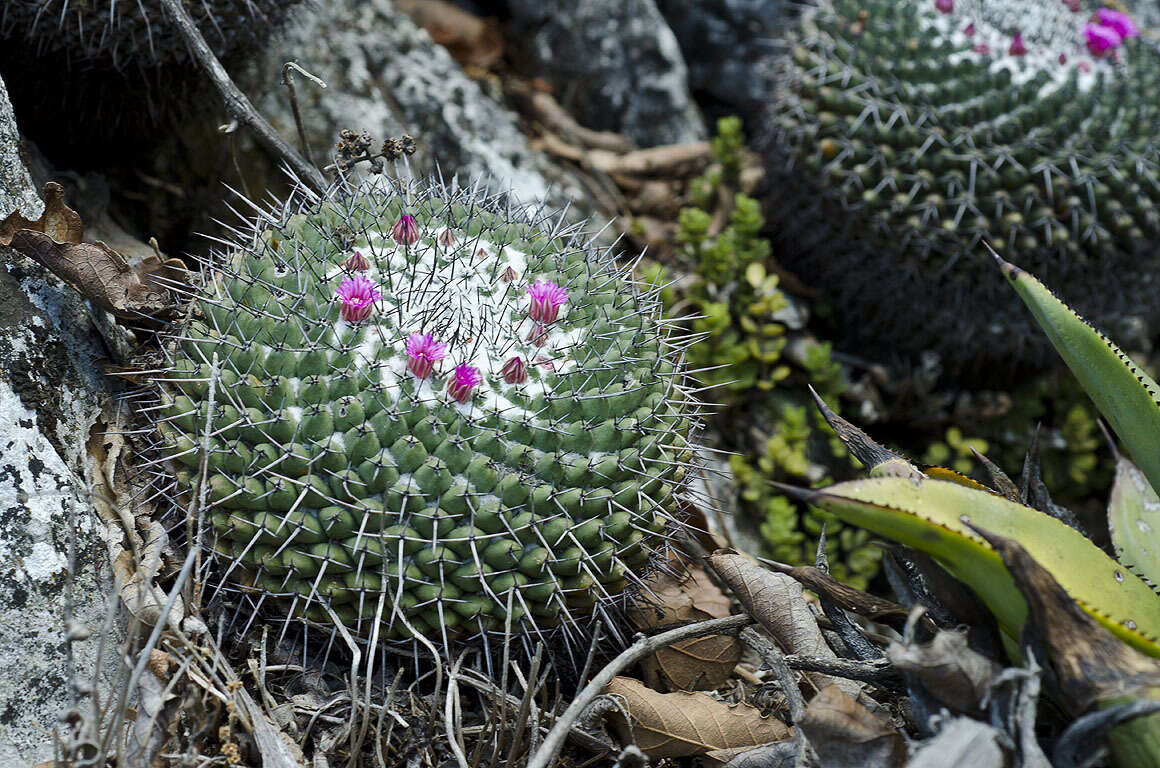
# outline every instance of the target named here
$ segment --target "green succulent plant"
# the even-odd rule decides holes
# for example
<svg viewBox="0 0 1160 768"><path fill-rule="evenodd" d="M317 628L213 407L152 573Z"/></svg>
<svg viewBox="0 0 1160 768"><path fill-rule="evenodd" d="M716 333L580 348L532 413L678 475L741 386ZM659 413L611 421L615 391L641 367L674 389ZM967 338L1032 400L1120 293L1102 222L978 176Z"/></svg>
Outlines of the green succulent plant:
<svg viewBox="0 0 1160 768"><path fill-rule="evenodd" d="M1108 556L1081 533L1052 515L1049 502L1043 509L1030 507L1026 487L1021 491L996 468L995 491L945 470L922 473L900 456L882 449L849 425L831 419L840 433L861 443L863 452L876 456L870 463L870 478L794 494L845 521L927 553L980 596L1014 646L1025 630L1029 602L1042 596L1028 594L1010 572L1009 543L999 547L997 541L1014 541L1055 580L1097 633L1105 630L1142 655L1160 658L1160 597L1152 586L1160 582L1160 500L1154 488L1160 487L1160 386L1111 341L1061 301L1031 274L1000 259L1001 272L1026 304L1043 331L1124 445L1128 456L1117 455L1116 479L1108 506L1108 524L1117 560ZM1080 659L1092 680L1090 696L1096 708L1160 700L1160 663L1143 661L1124 650L1122 659L1109 656ZM1148 714L1112 728L1108 739L1114 761L1121 766L1151 766L1160 761L1160 718ZM1058 627L1037 626L1034 633L1049 640Z"/></svg>
<svg viewBox="0 0 1160 768"><path fill-rule="evenodd" d="M261 606L328 626L338 622L361 636L453 638L511 627L522 632L574 626L624 592L668 540L692 456L697 404L683 387L680 341L670 341L657 299L582 235L495 199L433 187L423 190L379 184L320 200L287 205L206 265L209 277L194 301L201 315L171 336L172 369L156 381L163 400L154 413L163 453L182 465L177 488L188 497L207 494L207 539L226 582Z"/></svg>
<svg viewBox="0 0 1160 768"><path fill-rule="evenodd" d="M959 376L994 372L987 363L1002 362L1008 369L1051 362L1050 350L1022 315L1002 300L1003 287L976 247L982 238L1066 291L1084 314L1134 344L1160 332L1160 303L1155 302L1160 249L1160 104L1153 96L1160 86L1160 48L1138 36L1124 39L1113 49L1094 55L1084 35L1098 4L1010 0L1000 2L913 0L812 0L789 29L777 87L766 116L771 129L763 144L769 176L769 216L777 259L827 295L844 346L888 361L932 350Z"/></svg>

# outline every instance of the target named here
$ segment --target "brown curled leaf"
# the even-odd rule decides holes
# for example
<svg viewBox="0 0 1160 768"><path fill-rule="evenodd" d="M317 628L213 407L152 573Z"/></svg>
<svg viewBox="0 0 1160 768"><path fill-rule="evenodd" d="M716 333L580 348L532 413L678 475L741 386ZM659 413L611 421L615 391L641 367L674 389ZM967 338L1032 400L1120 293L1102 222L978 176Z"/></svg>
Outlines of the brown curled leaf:
<svg viewBox="0 0 1160 768"><path fill-rule="evenodd" d="M893 726L888 717L874 714L835 686L829 686L811 700L799 725L819 756L820 764L826 768L894 768L905 764L908 749L901 735Z"/></svg>
<svg viewBox="0 0 1160 768"><path fill-rule="evenodd" d="M603 693L617 698L623 705L623 712L618 709L610 713L611 724L623 744L633 743L652 759L700 755L716 750L757 746L790 738L790 729L777 718L762 716L760 710L748 704L729 705L706 694L681 692L661 694L632 678L616 677L609 684Z"/></svg>
<svg viewBox="0 0 1160 768"><path fill-rule="evenodd" d="M162 316L174 308L161 277L172 274L172 267L166 263L149 265L143 273L129 266L121 255L102 242L90 243L56 242L49 234L21 228L12 235L11 247L44 266L100 308L122 319L140 320L142 316Z"/></svg>
<svg viewBox="0 0 1160 768"><path fill-rule="evenodd" d="M42 196L45 206L44 212L39 219L34 221L26 219L16 211L0 222L0 245L11 245L13 237L18 230L29 230L45 234L56 243L81 243L83 236L83 225L80 215L68 207L64 202L64 188L56 182L47 182L42 189Z"/></svg>
<svg viewBox="0 0 1160 768"><path fill-rule="evenodd" d="M729 616L732 612L729 598L708 577L700 567L692 566L680 578L659 572L645 583L649 600L643 601L629 613L629 618L637 628L642 630ZM738 638L727 635L711 635L677 642L661 649L642 663L648 682L661 681L669 688L688 691L715 689L726 681L741 658L742 646Z"/></svg>

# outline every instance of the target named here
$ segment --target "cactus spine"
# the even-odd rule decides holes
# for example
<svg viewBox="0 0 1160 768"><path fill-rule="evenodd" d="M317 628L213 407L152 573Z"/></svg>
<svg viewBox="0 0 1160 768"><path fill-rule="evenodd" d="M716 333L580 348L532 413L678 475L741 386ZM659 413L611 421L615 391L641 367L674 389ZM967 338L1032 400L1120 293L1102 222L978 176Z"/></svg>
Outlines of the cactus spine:
<svg viewBox="0 0 1160 768"><path fill-rule="evenodd" d="M622 267L577 234L494 200L435 187L419 192L382 183L286 209L273 221L264 221L211 265L196 302L202 316L171 335L172 370L156 381L163 402L154 413L161 449L180 465L178 491L194 490L208 424L208 539L229 584L291 616L325 624L337 620L362 635L401 639L416 635L447 639L511 626L531 630L572 625L627 587L665 543L690 460L697 405L683 387L679 342L669 342L655 293L642 291Z"/></svg>

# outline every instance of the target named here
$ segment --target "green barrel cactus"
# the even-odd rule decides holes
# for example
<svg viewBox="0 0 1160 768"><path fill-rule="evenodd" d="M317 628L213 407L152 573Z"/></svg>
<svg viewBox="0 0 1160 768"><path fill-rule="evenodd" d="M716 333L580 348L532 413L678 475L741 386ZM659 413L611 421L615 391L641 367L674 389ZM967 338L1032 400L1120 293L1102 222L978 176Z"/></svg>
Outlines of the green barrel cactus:
<svg viewBox="0 0 1160 768"><path fill-rule="evenodd" d="M160 0L5 0L0 12L0 36L14 40L34 41L39 51L62 55L72 61L115 66L119 69L130 63L136 66L152 66L188 59L187 47L165 15ZM184 3L209 44L219 57L252 49L278 28L286 13L299 0L198 0Z"/></svg>
<svg viewBox="0 0 1160 768"><path fill-rule="evenodd" d="M846 348L881 356L917 357L924 350L938 351L947 368L968 375L995 371L984 364L1002 361L1004 370L1047 363L1052 353L1024 315L1004 299L1002 283L977 245L983 240L1062 288L1087 316L1134 346L1160 331L1160 302L1156 301L1160 260L1160 126L1160 50L1125 16L1081 0L812 0L790 30L774 97L766 115L771 130L763 143L770 175L772 229L777 257L832 298L833 318Z"/></svg>
<svg viewBox="0 0 1160 768"><path fill-rule="evenodd" d="M207 497L205 539L220 562L224 582L289 616L330 625L337 621L364 638L462 637L505 628L539 630L576 623L626 590L666 542L693 455L697 405L683 387L680 340L669 340L656 293L640 289L627 270L576 232L493 200L435 187L424 191L382 183L285 210L218 256L195 300L197 316L170 337L171 370L157 379L162 402L154 413L163 453L179 464L178 488L183 498Z"/></svg>

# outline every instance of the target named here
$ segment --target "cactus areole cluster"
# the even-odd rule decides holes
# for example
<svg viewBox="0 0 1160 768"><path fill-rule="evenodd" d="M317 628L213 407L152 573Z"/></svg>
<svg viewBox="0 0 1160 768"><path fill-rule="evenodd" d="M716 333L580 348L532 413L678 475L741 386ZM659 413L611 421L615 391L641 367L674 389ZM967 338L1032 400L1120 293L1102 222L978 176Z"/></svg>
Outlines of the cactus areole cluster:
<svg viewBox="0 0 1160 768"><path fill-rule="evenodd" d="M833 298L835 319L846 347L876 354L939 352L949 367L964 372L1014 368L1013 362L1045 363L1053 359L1049 348L1017 306L1011 306L982 246L983 239L1014 262L1056 283L1094 323L1135 344L1160 331L1160 271L1160 104L1154 96L1160 84L1160 53L1128 16L1087 0L812 0L789 34L777 89L766 116L772 129L766 145L774 200L769 208L780 260Z"/></svg>
<svg viewBox="0 0 1160 768"><path fill-rule="evenodd" d="M203 538L219 559L222 582L264 606L263 611L330 625L336 620L363 638L403 639L417 635L445 639L504 629L508 618L515 632L573 625L622 592L664 544L692 454L696 403L682 387L679 342L669 342L657 299L584 238L490 199L438 189L421 192L380 184L299 208L259 227L210 267L196 304L199 316L171 335L172 370L157 379L162 402L154 414L162 452L180 464L177 487L182 496L193 499L205 454L207 509Z"/></svg>

